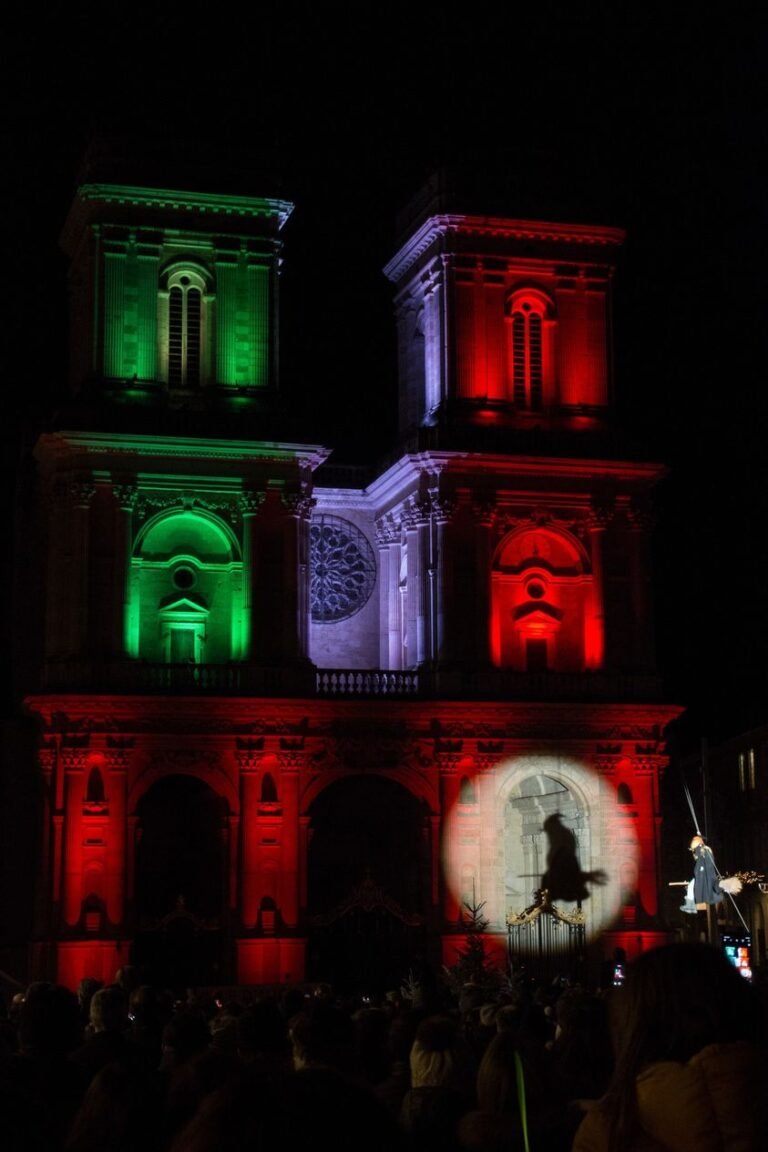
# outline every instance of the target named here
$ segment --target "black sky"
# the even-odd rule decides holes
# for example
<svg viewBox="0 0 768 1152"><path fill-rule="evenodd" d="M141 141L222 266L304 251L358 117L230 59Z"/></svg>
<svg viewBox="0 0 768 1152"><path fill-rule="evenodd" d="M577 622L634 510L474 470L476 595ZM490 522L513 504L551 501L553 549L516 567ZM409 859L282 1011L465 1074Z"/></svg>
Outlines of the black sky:
<svg viewBox="0 0 768 1152"><path fill-rule="evenodd" d="M313 440L336 446L341 455L365 460L384 450L395 426L394 335L390 288L381 269L394 252L395 217L431 172L443 165L461 172L508 214L619 225L628 231L616 285L616 382L620 417L634 437L672 470L659 495L657 551L659 650L672 701L689 706L687 735L715 738L768 718L766 394L764 333L765 197L757 175L766 144L761 22L757 4L730 5L722 18L645 4L474 4L461 11L434 4L315 4L307 11L190 3L182 7L161 2L150 7L80 4L4 18L3 59L5 376L3 413L11 470L18 434L61 393L65 372L65 267L56 244L86 150L94 139L146 141L142 157L161 181L172 181L173 160L183 153L200 183L222 192L278 193L296 204L285 231L282 377ZM481 194L469 210L486 210Z"/></svg>

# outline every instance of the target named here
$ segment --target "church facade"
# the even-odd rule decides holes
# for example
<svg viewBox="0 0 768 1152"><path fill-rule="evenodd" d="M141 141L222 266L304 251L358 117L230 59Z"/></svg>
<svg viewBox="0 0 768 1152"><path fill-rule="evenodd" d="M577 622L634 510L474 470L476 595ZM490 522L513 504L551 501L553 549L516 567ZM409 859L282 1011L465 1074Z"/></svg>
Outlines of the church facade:
<svg viewBox="0 0 768 1152"><path fill-rule="evenodd" d="M297 442L279 436L280 268L290 258L289 201L86 183L78 189L62 238L70 266L71 400L35 445L40 632L37 678L24 703L41 727L37 757L44 798L34 971L73 986L86 974L108 979L129 961L170 982L264 984L320 979L388 987L420 964L451 965L466 937L467 909L481 910L489 954L508 962L513 928L542 907L600 960L621 946L629 955L666 935L659 914L659 779L666 765L665 727L681 710L665 701L654 663L650 540L653 495L665 469L621 452L612 425L611 294L623 233L615 228L468 215L435 183L411 204L397 250L383 271L392 288L397 343L398 433L391 460L359 482L331 466L332 445Z"/></svg>

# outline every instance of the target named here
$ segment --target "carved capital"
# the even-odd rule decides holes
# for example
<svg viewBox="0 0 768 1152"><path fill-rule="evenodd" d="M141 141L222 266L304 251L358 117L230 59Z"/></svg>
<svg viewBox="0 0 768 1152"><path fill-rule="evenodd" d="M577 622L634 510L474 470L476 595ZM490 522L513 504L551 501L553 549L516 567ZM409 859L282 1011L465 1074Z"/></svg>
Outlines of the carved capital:
<svg viewBox="0 0 768 1152"><path fill-rule="evenodd" d="M485 528L493 528L496 522L498 511L495 495L483 495L473 499L472 504L472 510L474 518L479 525Z"/></svg>
<svg viewBox="0 0 768 1152"><path fill-rule="evenodd" d="M297 519L309 519L313 508L315 507L317 502L315 498L310 496L303 492L291 493L282 492L281 499L284 510L290 516Z"/></svg>
<svg viewBox="0 0 768 1152"><path fill-rule="evenodd" d="M61 763L65 773L69 774L82 773L85 767L85 750L82 748L63 748L61 751Z"/></svg>
<svg viewBox="0 0 768 1152"><path fill-rule="evenodd" d="M71 502L75 507L83 509L88 509L95 494L96 488L92 481L84 479L72 480L69 485L69 497Z"/></svg>
<svg viewBox="0 0 768 1152"><path fill-rule="evenodd" d="M409 499L402 512L402 522L407 530L414 530L427 524L429 520L430 512L430 503L428 499L414 496Z"/></svg>
<svg viewBox="0 0 768 1152"><path fill-rule="evenodd" d="M615 498L611 495L606 494L593 497L586 519L588 528L592 531L602 531L609 525L615 515L616 507Z"/></svg>
<svg viewBox="0 0 768 1152"><path fill-rule="evenodd" d="M627 511L627 515L630 526L635 531L650 531L654 523L654 509L650 500L646 497L635 497L630 501Z"/></svg>
<svg viewBox="0 0 768 1152"><path fill-rule="evenodd" d="M430 502L434 517L438 523L443 524L447 523L454 517L457 507L457 502L454 498L444 495L439 494L436 490L430 490Z"/></svg>
<svg viewBox="0 0 768 1152"><path fill-rule="evenodd" d="M250 517L256 515L265 502L266 494L264 491L256 491L250 490L239 493L238 500L239 507L243 517Z"/></svg>
<svg viewBox="0 0 768 1152"><path fill-rule="evenodd" d="M123 483L115 483L112 487L113 496L120 509L127 512L131 512L135 508L138 497L138 490L135 484Z"/></svg>
<svg viewBox="0 0 768 1152"><path fill-rule="evenodd" d="M398 524L390 512L377 520L375 524L377 542L380 547L399 544L401 537L401 531L399 523Z"/></svg>

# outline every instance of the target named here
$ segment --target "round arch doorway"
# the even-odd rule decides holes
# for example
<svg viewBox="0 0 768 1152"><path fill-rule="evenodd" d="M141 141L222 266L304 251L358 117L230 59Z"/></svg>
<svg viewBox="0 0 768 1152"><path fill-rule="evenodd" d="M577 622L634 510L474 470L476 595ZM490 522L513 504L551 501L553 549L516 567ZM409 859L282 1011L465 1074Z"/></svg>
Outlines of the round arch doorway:
<svg viewBox="0 0 768 1152"><path fill-rule="evenodd" d="M135 931L132 959L144 978L161 986L179 990L224 982L230 967L225 953L224 928L225 895L222 828L227 816L227 803L202 781L192 776L172 775L159 781L143 796L136 809L138 819L135 876Z"/></svg>
<svg viewBox="0 0 768 1152"><path fill-rule="evenodd" d="M430 823L426 806L398 783L380 776L354 776L331 785L312 803L308 860L308 931L307 968L309 979L327 982L341 993L381 996L390 988L399 988L412 970L425 980L438 962L439 936L430 930L431 917Z"/></svg>

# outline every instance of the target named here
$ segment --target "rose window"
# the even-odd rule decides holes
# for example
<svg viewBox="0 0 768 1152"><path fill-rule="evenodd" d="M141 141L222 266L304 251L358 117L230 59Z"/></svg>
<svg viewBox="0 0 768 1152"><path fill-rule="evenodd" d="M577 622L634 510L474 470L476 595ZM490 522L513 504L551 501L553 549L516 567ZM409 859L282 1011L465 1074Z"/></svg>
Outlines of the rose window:
<svg viewBox="0 0 768 1152"><path fill-rule="evenodd" d="M375 583L376 569L374 553L365 535L353 524L339 517L322 515L313 518L310 528L310 598L312 619L316 622L326 623L345 619L360 611L369 599Z"/></svg>

